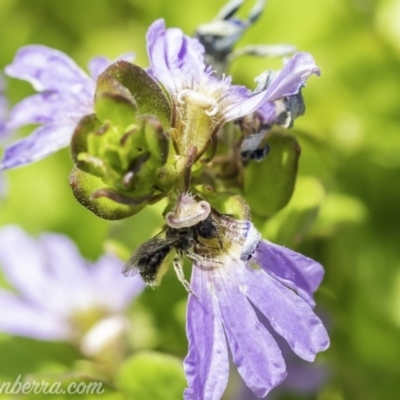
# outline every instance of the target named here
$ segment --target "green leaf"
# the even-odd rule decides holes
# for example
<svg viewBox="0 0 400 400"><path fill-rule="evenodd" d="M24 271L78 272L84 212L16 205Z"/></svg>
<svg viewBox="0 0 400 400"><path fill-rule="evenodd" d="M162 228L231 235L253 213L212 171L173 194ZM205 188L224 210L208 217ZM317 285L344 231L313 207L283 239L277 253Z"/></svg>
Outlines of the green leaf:
<svg viewBox="0 0 400 400"><path fill-rule="evenodd" d="M155 167L165 164L167 160L169 149L169 140L166 134L163 130L158 120L150 117L144 117L142 126L143 134L146 143L145 144L146 149L150 152L151 156L149 164Z"/></svg>
<svg viewBox="0 0 400 400"><path fill-rule="evenodd" d="M149 76L145 70L131 63L124 61L118 61L106 69L98 78L97 85L96 95L100 95L101 93L108 92L113 88L113 94L117 91L122 92L119 88L118 83L129 90L139 108L140 114L148 114L156 116L161 122L166 130L170 125L171 113L169 101L158 84ZM114 80L113 84L110 80Z"/></svg>
<svg viewBox="0 0 400 400"><path fill-rule="evenodd" d="M261 162L252 161L246 166L244 174L245 178L244 197L250 206L252 213L260 217L270 217L285 206L291 198L294 189L296 178L299 158L301 149L295 137L287 134L272 131L266 143L270 146L270 152L267 158Z"/></svg>
<svg viewBox="0 0 400 400"><path fill-rule="evenodd" d="M182 399L183 395L183 391L186 386L186 382L181 361L175 357L155 352L142 352L128 359L121 367L116 376L116 384L118 389L128 396L128 398L136 400L153 400Z"/></svg>
<svg viewBox="0 0 400 400"><path fill-rule="evenodd" d="M147 201L152 198L152 193L140 197L132 198L116 192L111 188L106 186L100 178L85 172L74 166L70 176L70 182L74 195L79 202L95 214L103 219L114 220L123 219L133 215L140 211L147 205Z"/></svg>
<svg viewBox="0 0 400 400"><path fill-rule="evenodd" d="M177 176L177 172L175 167L169 164L167 164L157 170L155 176L155 182L154 186L159 190L165 193L169 192L172 188L176 180Z"/></svg>
<svg viewBox="0 0 400 400"><path fill-rule="evenodd" d="M73 160L79 165L78 155L81 153L84 153L88 151L88 147L87 140L89 134L93 132L99 131L102 125L98 119L95 114L91 114L82 118L79 122L73 134L71 141L71 151Z"/></svg>
<svg viewBox="0 0 400 400"><path fill-rule="evenodd" d="M297 181L296 188L292 197L286 208L269 219L262 231L262 235L275 242L283 244L289 247L295 247L312 228L318 214L319 209L325 198L325 191L320 181L312 177L300 177Z"/></svg>
<svg viewBox="0 0 400 400"><path fill-rule="evenodd" d="M98 118L104 122L110 122L116 126L126 127L135 123L137 111L137 106L132 100L121 95L107 92L96 95L95 101L95 111Z"/></svg>

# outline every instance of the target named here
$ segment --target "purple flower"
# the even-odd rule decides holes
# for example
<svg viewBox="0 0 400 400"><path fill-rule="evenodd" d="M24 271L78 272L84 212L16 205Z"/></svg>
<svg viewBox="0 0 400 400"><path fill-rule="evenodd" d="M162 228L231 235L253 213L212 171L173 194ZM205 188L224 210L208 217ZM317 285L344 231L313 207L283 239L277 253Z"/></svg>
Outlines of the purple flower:
<svg viewBox="0 0 400 400"><path fill-rule="evenodd" d="M0 75L0 140L2 140L5 135L5 122L7 117L8 111L8 103L4 95L4 82L3 77L4 76ZM4 176L4 175L1 170L0 173L0 199L4 197L7 190L7 185Z"/></svg>
<svg viewBox="0 0 400 400"><path fill-rule="evenodd" d="M287 355L285 351L285 358L287 365L287 377L281 385L270 392L265 399L268 400L278 399L280 394L315 395L323 386L328 380L329 371L326 364L311 364L293 356ZM243 385L237 398L237 400L255 400L258 398L250 389Z"/></svg>
<svg viewBox="0 0 400 400"><path fill-rule="evenodd" d="M4 133L4 124L6 120L8 111L8 103L4 95L4 82L3 77L4 76L0 75L0 139L1 139Z"/></svg>
<svg viewBox="0 0 400 400"><path fill-rule="evenodd" d="M286 361L287 377L280 386L274 389L267 395L266 400L278 399L280 394L290 394L315 395L329 379L330 369L326 362L319 360L314 363L307 362L297 357L290 348L286 341L272 330L273 337L277 342ZM257 396L248 388L242 384L238 393L237 400L256 400ZM264 316L257 313L261 321L264 325L271 329L270 325ZM322 315L322 319L326 327L326 320L325 315Z"/></svg>
<svg viewBox="0 0 400 400"><path fill-rule="evenodd" d="M0 303L2 311L0 315L0 330L13 335L24 336L44 340L56 340L79 341L82 350L87 354L91 355L100 349L102 343L125 328L127 321L123 314L131 300L143 290L143 283L137 278L130 280L123 279L120 274L121 262L113 256L105 255L92 264L83 259L72 241L60 234L44 234L38 239L31 238L18 226L7 226L0 229L0 264L3 273L10 285L14 287L15 293L4 289L0 289Z"/></svg>
<svg viewBox="0 0 400 400"><path fill-rule="evenodd" d="M256 78L259 87L255 91L269 91L271 96L275 101L268 100L262 103L256 111L261 123L264 125L279 123L286 127L291 127L293 122L287 125L277 121L281 113L286 112L291 112L293 121L299 115L305 112L301 109L304 105L301 95L301 88L305 86L305 82L311 74L320 75L320 69L316 67L312 56L307 53L296 53L292 58L286 61L282 69L277 72L267 71Z"/></svg>
<svg viewBox="0 0 400 400"><path fill-rule="evenodd" d="M260 398L266 396L270 390L281 383L286 377L285 363L280 348L271 334L258 317L256 311L267 318L273 330L285 339L293 351L304 360L313 361L317 353L326 349L329 345L328 335L320 320L311 309L314 304L312 296L323 278L323 270L320 264L291 250L260 239L260 235L249 221L240 221L221 215L218 219L220 247L208 247L198 244L190 285L193 292L189 298L187 314L187 333L189 341L189 352L184 362L188 383L185 393L185 400L217 400L221 398L227 384L229 371L228 345L235 365L247 386Z"/></svg>
<svg viewBox="0 0 400 400"><path fill-rule="evenodd" d="M264 104L297 93L311 74L320 72L311 55L307 53L297 53L291 58L265 89L253 92L244 87L232 85L230 77L217 78L213 76L211 68L207 67L204 61L204 48L197 39L186 36L181 30L176 28L166 29L164 21L160 19L154 22L150 27L147 34L147 44L151 68L148 72L166 88L170 96L172 107L172 128L176 130L172 135L175 140L178 154L185 155L195 145L201 155L204 152L215 134L224 123L247 115L255 111Z"/></svg>
<svg viewBox="0 0 400 400"><path fill-rule="evenodd" d="M78 67L73 60L60 51L40 45L31 45L22 48L18 51L11 65L7 66L5 70L9 76L29 81L38 93L23 100L12 109L6 127L6 131L13 131L25 125L40 124L28 137L18 141L7 148L0 165L0 169L9 169L37 161L69 145L74 130L79 120L84 116L94 112L94 100L95 86L98 75L112 63L104 57L97 57L92 59L89 64L90 77ZM133 55L127 54L121 59L131 59Z"/></svg>

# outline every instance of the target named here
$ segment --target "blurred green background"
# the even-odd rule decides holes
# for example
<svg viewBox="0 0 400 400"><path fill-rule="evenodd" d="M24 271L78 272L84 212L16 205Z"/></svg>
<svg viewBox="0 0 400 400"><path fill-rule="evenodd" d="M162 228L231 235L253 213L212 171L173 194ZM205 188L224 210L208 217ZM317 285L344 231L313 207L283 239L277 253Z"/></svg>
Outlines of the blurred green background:
<svg viewBox="0 0 400 400"><path fill-rule="evenodd" d="M317 296L317 303L326 317L331 336L331 348L319 358L329 365L330 377L318 393L308 396L286 395L285 399L350 400L392 400L398 398L400 391L400 44L400 2L395 0L269 0L264 15L238 44L269 43L293 43L298 49L312 53L322 71L321 78L311 77L304 92L307 113L296 121L295 131L302 148L298 186L290 205L260 228L268 239L290 246L320 261L326 267L326 276ZM0 0L0 68L10 63L19 47L28 44L39 43L62 50L84 68L91 57L104 54L112 59L127 51L135 51L138 65L147 66L145 35L149 24L156 18L165 17L168 26L178 26L191 35L198 24L211 20L223 5L225 0L194 0L190 2L174 0ZM85 257L95 260L103 250L105 237L118 238L132 249L153 235L161 227L160 204L126 221L114 223L101 220L82 207L74 198L68 184L68 177L72 163L67 149L40 162L7 173L9 195L0 201L0 224L17 223L33 234L48 231L63 232L75 240ZM152 321L158 339L149 347L184 358L187 348L184 326L185 291L170 270L159 289L146 291L140 298L139 304ZM18 374L65 371L75 367L79 356L69 345L45 343L0 335L0 381L13 379ZM233 63L231 71L236 82L252 86L254 77L269 67L278 67L280 62L245 57ZM6 92L12 104L33 92L28 83L8 79ZM243 8L242 16L254 4L249 0ZM226 400L236 398L227 391ZM262 184L253 191L263 190Z"/></svg>

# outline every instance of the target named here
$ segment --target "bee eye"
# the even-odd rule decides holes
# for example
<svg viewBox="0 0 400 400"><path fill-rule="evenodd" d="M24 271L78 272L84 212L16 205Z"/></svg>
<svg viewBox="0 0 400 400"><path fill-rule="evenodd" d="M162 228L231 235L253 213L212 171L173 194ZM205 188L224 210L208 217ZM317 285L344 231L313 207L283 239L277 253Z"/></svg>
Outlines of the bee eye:
<svg viewBox="0 0 400 400"><path fill-rule="evenodd" d="M217 230L214 224L211 219L207 219L198 224L197 229L199 236L205 239L211 239L215 238L217 234Z"/></svg>

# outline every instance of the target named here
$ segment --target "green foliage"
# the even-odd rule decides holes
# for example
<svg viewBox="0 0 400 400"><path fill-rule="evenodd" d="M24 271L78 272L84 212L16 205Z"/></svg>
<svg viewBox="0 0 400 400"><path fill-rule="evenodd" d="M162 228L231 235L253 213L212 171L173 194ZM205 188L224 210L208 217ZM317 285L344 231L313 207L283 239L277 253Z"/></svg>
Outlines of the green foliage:
<svg viewBox="0 0 400 400"><path fill-rule="evenodd" d="M171 112L169 102L159 86L155 82L143 69L136 65L123 61L118 61L103 72L99 77L97 83L96 96L96 100L106 93L119 94L123 98L127 97L126 91L129 91L133 100L137 104L141 114L147 114L155 116L160 120L166 129L170 126Z"/></svg>
<svg viewBox="0 0 400 400"><path fill-rule="evenodd" d="M169 141L164 131L168 126L171 112L169 102L161 89L142 68L124 61L118 61L106 69L98 78L95 96L95 113L82 118L74 132L71 144L71 152L76 165L70 176L70 182L74 195L80 203L101 218L115 220L132 216L144 208L148 203L160 200L172 187L177 173L172 165L165 165L168 155Z"/></svg>
<svg viewBox="0 0 400 400"><path fill-rule="evenodd" d="M161 353L151 352L142 352L128 359L121 367L116 377L116 385L128 398L138 400L146 400L150 399L154 400L177 399L182 398L183 391L186 386L186 383L181 362L175 358Z"/></svg>
<svg viewBox="0 0 400 400"><path fill-rule="evenodd" d="M251 209L253 215L261 217L270 217L285 206L290 199L294 189L297 173L297 167L300 154L300 147L295 137L284 133L276 132L272 132L267 141L271 149L270 153L266 159L261 162L250 162L245 171L245 199L248 203Z"/></svg>
<svg viewBox="0 0 400 400"><path fill-rule="evenodd" d="M131 198L126 196L122 196L111 187L105 187L103 181L95 176L85 172L75 167L70 176L70 184L76 198L80 203L98 216L105 219L114 220L125 218L130 216L138 212L146 205L145 201L149 199L149 196L145 197Z"/></svg>

